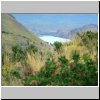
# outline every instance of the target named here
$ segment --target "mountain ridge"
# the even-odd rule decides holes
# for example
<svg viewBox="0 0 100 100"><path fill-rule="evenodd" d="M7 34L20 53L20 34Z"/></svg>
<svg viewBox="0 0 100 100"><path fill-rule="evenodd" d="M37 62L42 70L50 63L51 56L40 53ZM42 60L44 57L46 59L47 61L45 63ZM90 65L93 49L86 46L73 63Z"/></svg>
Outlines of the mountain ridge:
<svg viewBox="0 0 100 100"><path fill-rule="evenodd" d="M51 35L57 37L66 38L70 39L74 37L74 35L78 32L83 33L81 32L91 31L95 32L96 31L97 33L98 29L98 25L94 24L87 24L89 25L85 25L81 27L69 30L65 29L58 29L57 31L53 32L43 32L39 30L35 30L34 29L34 33L36 31L36 35L40 36L47 35Z"/></svg>
<svg viewBox="0 0 100 100"><path fill-rule="evenodd" d="M88 31L97 32L98 30L98 25L94 24L87 24L89 25L85 25L79 28L74 29L69 32L67 38L73 38L76 34L76 33L80 32L78 33L83 33Z"/></svg>

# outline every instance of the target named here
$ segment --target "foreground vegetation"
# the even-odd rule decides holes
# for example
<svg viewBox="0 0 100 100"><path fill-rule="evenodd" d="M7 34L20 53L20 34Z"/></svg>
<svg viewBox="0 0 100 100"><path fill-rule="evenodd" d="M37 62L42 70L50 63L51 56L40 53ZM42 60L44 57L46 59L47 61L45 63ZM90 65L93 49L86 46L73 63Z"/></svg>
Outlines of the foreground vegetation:
<svg viewBox="0 0 100 100"><path fill-rule="evenodd" d="M63 43L57 42L56 42L53 44L54 50L53 52L41 52L38 48L34 46L34 44L29 45L25 48L19 45L12 46L12 47L11 51L6 48L4 48L4 50L2 54L2 85L6 85L9 86L14 85L14 86L18 85L33 86L97 86L98 84L98 34L97 32L93 32L89 31L81 34L79 33L78 32L76 36L71 42L62 44Z"/></svg>

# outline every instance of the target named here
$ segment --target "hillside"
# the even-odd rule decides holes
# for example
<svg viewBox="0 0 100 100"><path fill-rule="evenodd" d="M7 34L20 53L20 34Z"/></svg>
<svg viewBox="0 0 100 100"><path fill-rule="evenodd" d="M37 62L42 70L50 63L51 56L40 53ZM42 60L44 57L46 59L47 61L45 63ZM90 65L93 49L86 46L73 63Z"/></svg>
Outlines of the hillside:
<svg viewBox="0 0 100 100"><path fill-rule="evenodd" d="M2 47L6 46L9 47L16 45L17 45L17 44L22 46L25 47L29 44L33 44L40 50L48 49L48 50L50 49L47 43L46 43L39 38L33 33L32 33L29 31L22 25L18 22L17 21L11 14L2 14L1 17L1 24L2 28L1 26L2 34Z"/></svg>
<svg viewBox="0 0 100 100"><path fill-rule="evenodd" d="M90 25L86 25L82 27L71 30L66 36L68 38L72 38L77 34L75 33L79 33L77 32L81 33L89 31L96 32L98 31L98 26L94 24L88 24Z"/></svg>

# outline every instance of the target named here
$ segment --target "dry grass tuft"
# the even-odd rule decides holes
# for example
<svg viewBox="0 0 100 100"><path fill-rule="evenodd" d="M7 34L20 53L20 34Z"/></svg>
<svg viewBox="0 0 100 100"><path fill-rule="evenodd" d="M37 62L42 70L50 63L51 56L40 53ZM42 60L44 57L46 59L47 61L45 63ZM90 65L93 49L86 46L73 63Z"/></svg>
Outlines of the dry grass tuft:
<svg viewBox="0 0 100 100"><path fill-rule="evenodd" d="M43 58L37 54L34 54L32 51L31 53L27 52L26 61L26 66L30 68L31 68L33 75L36 71L37 72L44 66L45 60L43 60ZM42 59L41 60L41 58L42 58Z"/></svg>

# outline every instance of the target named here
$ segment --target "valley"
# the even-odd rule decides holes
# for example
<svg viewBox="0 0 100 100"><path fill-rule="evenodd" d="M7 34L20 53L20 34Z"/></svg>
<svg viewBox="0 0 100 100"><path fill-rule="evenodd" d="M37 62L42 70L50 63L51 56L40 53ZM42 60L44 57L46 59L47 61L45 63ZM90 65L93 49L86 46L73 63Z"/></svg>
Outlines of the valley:
<svg viewBox="0 0 100 100"><path fill-rule="evenodd" d="M1 19L1 25L2 47L2 68L1 66L2 74L2 86L97 86L98 84L98 30L98 26L93 23L94 24L86 24L85 27L82 23L81 20L79 21L83 26L81 27L76 23L72 23L72 27L74 24L78 26L68 30L67 31L67 27L65 30L65 25L69 25L65 23L61 24L65 18L69 15L62 15L62 19L58 20L60 15L61 14L56 15L50 14L51 15L33 14L27 14L28 17L26 18L24 14L16 14L16 16L13 15L15 14L2 14ZM29 22L35 23L35 25L30 26L35 29L30 31L29 27L25 26L26 23L30 27ZM38 26L36 31L35 27ZM40 15L42 19L40 21ZM34 15L36 18L33 19ZM29 17L30 15L31 19L31 21ZM64 27L64 31L63 29L62 27ZM51 29L52 27L52 31L51 33ZM20 20L18 19L23 18ZM73 16L75 16L74 13ZM92 17L92 15L89 16ZM53 15L53 20L52 18ZM24 23L21 22L23 21ZM39 24L42 23L41 25ZM59 31L57 30L60 29Z"/></svg>

